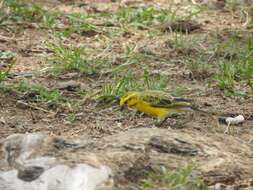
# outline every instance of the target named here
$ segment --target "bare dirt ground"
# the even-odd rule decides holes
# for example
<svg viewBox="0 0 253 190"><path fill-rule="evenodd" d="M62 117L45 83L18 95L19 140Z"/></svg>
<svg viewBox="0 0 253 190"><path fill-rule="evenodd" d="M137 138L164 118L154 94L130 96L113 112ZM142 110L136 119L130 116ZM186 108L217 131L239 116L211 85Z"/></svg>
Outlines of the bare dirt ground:
<svg viewBox="0 0 253 190"><path fill-rule="evenodd" d="M164 79L165 90L194 99L201 109L217 114L214 120L202 114L197 114L185 124L179 126L180 120L188 120L192 117L186 114L181 117L169 119L161 128L171 130L175 133L202 136L207 138L209 143L204 146L218 146L219 151L232 151L233 147L241 146L235 143L247 144L248 148L244 148L245 158L239 165L239 172L230 168L234 161L238 162L238 158L234 160L231 157L231 163L221 169L225 173L230 171L232 176L238 175L232 181L212 180L212 185L219 182L232 185L237 184L241 181L253 180L253 170L243 169L248 160L252 160L253 144L253 101L252 90L246 83L235 81L234 86L234 92L243 92L243 96L228 93L219 87L214 77L219 71L218 64L237 53L241 47L226 48L227 46L216 46L230 40L232 35L236 33L236 39L243 41L246 36L252 36L253 28L247 19L252 18L252 3L243 2L222 4L223 1L178 1L146 0L104 1L35 1L44 9L51 12L57 11L63 14L79 13L100 14L114 13L124 8L143 8L152 6L158 9L165 9L176 10L177 17L187 18L190 10L202 8L200 12L190 17L194 22L198 23L197 29L186 33L179 32L179 37L169 31L164 31L169 23L155 22L150 25L145 25L143 20L124 21L127 23L123 27L117 23L107 23L109 17L97 16L87 18L86 22L92 24L97 28L89 31L85 30L81 32L75 31L66 36L56 38L72 24L63 16L57 16L57 26L53 28L42 26L40 21L24 19L19 22L10 22L0 26L0 51L10 51L16 53L16 61L9 75L16 74L12 77L8 77L1 83L5 85L16 84L25 81L25 86L39 85L49 89L57 89L60 94L70 100L51 105L48 100L43 101L31 101L34 97L32 88L21 91L0 91L0 138L3 139L8 136L15 133L40 132L51 136L60 136L70 139L89 137L89 138L116 139L117 134L122 134L134 128L155 128L154 119L147 116L131 115L130 111L120 111L117 107L98 109L96 99L102 93L106 84L113 84L131 69L136 76L135 81L142 80L145 72L151 77ZM102 61L111 60L108 68L97 69L99 73L91 74L81 73L79 69L66 70L57 75L52 74L50 60L56 53L48 47L50 43L60 43L65 47L84 47L93 55L88 58L95 60L100 57ZM218 117L233 116L242 114L245 118L243 125L236 127L237 132L233 134L224 134L226 125L218 123ZM120 65L127 65L122 73L116 72L118 77L106 73ZM72 80L79 90L69 90L63 83ZM188 60L195 60L199 65L188 64ZM240 153L237 149L234 154L228 154L232 157ZM157 86L162 83L160 79L154 82ZM195 157L194 162L202 164ZM202 60L210 60L201 64ZM145 26L135 26L141 23ZM239 159L244 159L243 155ZM236 144L227 144L227 142Z"/></svg>

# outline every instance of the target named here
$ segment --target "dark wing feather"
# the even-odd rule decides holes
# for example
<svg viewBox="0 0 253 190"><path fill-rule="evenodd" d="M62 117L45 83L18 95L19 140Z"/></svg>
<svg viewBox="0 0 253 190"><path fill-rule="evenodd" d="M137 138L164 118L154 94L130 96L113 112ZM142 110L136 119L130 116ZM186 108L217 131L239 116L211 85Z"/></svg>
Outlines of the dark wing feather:
<svg viewBox="0 0 253 190"><path fill-rule="evenodd" d="M150 103L153 107L167 107L171 105L172 105L173 99L171 96L166 93L158 91L144 91L146 92L142 93L141 98L143 100Z"/></svg>
<svg viewBox="0 0 253 190"><path fill-rule="evenodd" d="M150 103L152 105L150 106L157 107L169 108L172 107L191 107L190 103L191 101L192 100L181 98L175 98L168 94L164 92L156 91L147 91L142 94L142 100L143 100Z"/></svg>

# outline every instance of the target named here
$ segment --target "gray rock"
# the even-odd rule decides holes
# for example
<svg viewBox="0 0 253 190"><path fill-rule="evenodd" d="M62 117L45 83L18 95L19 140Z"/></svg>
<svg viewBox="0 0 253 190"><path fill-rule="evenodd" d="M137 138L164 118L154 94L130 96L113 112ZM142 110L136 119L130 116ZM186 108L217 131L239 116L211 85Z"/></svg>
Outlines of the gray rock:
<svg viewBox="0 0 253 190"><path fill-rule="evenodd" d="M79 184L83 183L94 184L88 187L93 190L102 189L113 189L113 184L117 184L117 189L126 189L126 183L135 183L142 179L148 171L159 170L162 165L169 169L174 169L187 163L192 162L196 164L196 171L210 186L219 183L227 185L235 184L242 179L246 180L252 178L253 174L253 147L239 139L223 134L210 135L207 133L206 135L196 130L190 131L155 128L137 128L115 134L98 139L78 139L72 140L38 134L20 134L12 135L6 139L3 146L3 150L7 167L0 165L1 170L0 175L0 190L12 183L11 180L18 186L21 184L26 184L26 189L33 190L34 185L38 186L39 181L44 181L48 184L54 184L50 187L55 187L55 180L60 182L57 190L63 190L74 189ZM34 168L27 173L23 173L23 179L17 177L19 171L26 171L26 167ZM20 190L12 185L12 189L8 187L11 190ZM33 169L41 166L44 170ZM44 190L43 186L38 190ZM68 181L68 186L64 181ZM67 175L63 176L64 171Z"/></svg>

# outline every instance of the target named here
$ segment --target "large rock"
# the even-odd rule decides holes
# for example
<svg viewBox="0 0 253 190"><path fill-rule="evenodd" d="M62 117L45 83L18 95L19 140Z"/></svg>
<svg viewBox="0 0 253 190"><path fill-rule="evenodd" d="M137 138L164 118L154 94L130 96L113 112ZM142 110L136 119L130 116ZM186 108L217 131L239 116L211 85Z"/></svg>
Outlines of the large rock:
<svg viewBox="0 0 253 190"><path fill-rule="evenodd" d="M190 162L196 165L197 172L209 185L222 184L233 184L242 179L250 179L253 175L253 146L234 137L221 134L212 135L208 134L204 135L197 131L185 132L181 130L175 130L144 128L138 128L99 139L94 139L82 138L73 140L56 137L51 137L39 134L20 134L12 135L5 140L2 147L5 157L1 165L2 172L0 174L0 189L20 190L23 189L31 190L35 189L44 190L49 190L50 188L62 190L74 189L78 190L85 189L89 190L98 189L112 189L114 185L119 189L124 189L125 184L131 183L135 183L144 177L146 171L159 169L161 165L173 169Z"/></svg>

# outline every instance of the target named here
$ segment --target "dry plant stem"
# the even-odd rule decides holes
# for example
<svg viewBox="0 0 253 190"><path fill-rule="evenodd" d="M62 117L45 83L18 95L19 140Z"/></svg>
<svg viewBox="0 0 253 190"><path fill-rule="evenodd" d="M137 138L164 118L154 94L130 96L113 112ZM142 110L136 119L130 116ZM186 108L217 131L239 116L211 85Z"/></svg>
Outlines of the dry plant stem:
<svg viewBox="0 0 253 190"><path fill-rule="evenodd" d="M56 113L51 111L49 111L40 107L26 103L22 101L17 101L17 103L25 106L33 109L41 111L47 113L54 115L56 115Z"/></svg>

